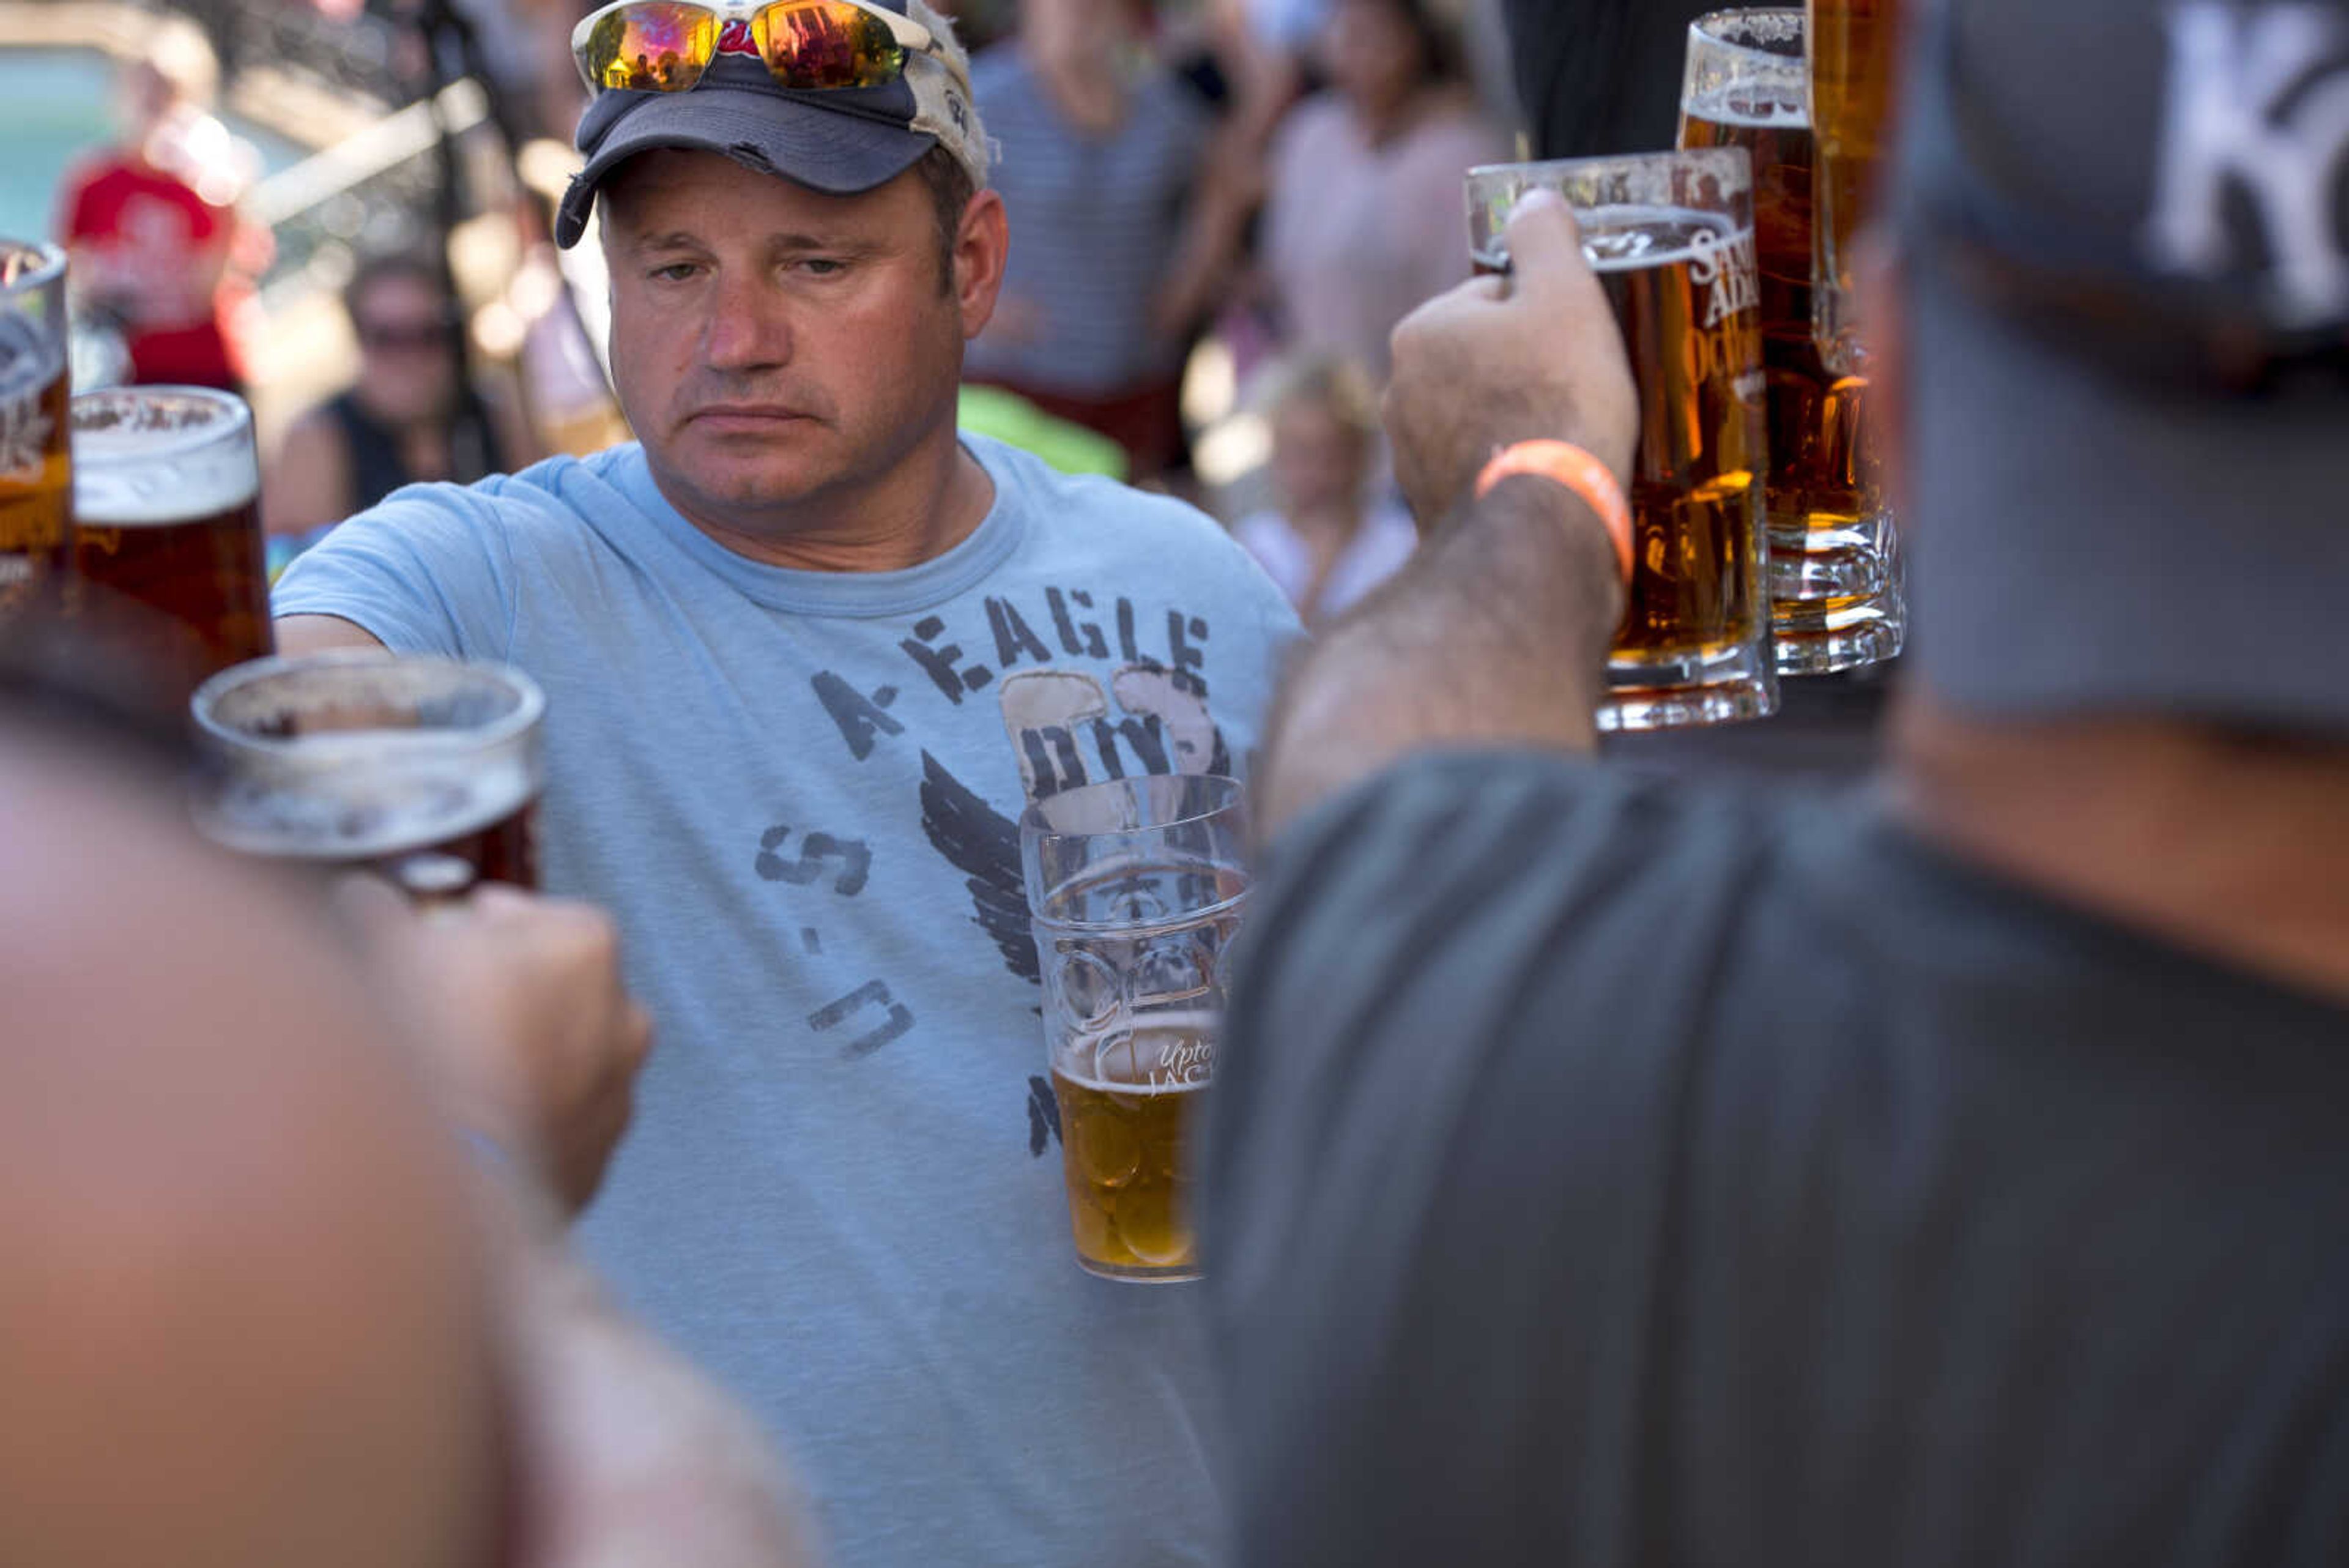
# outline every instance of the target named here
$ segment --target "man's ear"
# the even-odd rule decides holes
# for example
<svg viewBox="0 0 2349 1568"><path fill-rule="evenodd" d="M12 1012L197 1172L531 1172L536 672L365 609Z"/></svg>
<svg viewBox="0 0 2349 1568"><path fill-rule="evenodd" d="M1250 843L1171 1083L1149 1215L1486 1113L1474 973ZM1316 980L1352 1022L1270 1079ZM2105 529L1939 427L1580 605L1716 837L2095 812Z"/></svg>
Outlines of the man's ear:
<svg viewBox="0 0 2349 1568"><path fill-rule="evenodd" d="M966 206L957 233L952 256L952 283L966 340L976 338L990 321L1002 284L1009 246L1008 223L1002 198L990 188L978 191Z"/></svg>

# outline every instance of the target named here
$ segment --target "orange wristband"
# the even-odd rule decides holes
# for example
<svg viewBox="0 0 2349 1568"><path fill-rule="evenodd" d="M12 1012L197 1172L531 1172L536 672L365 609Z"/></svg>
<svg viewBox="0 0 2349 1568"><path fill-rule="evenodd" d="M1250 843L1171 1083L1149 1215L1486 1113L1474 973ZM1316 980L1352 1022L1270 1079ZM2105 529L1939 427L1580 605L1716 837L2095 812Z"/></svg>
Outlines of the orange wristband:
<svg viewBox="0 0 2349 1568"><path fill-rule="evenodd" d="M1517 475L1534 475L1555 482L1582 498L1604 524L1613 543L1622 577L1628 584L1632 575L1634 548L1630 511L1622 488L1604 463L1581 447L1558 440L1527 440L1497 451L1479 476L1474 493L1481 500L1504 479Z"/></svg>

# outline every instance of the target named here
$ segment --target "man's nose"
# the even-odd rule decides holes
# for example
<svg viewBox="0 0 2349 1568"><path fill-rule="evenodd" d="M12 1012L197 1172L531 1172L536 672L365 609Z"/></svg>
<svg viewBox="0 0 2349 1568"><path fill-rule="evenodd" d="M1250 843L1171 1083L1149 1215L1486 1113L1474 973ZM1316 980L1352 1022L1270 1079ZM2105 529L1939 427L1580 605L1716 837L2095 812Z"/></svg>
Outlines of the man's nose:
<svg viewBox="0 0 2349 1568"><path fill-rule="evenodd" d="M743 371L786 365L792 357L793 338L787 301L763 276L738 273L721 276L711 300L712 315L705 328L705 361L712 369Z"/></svg>

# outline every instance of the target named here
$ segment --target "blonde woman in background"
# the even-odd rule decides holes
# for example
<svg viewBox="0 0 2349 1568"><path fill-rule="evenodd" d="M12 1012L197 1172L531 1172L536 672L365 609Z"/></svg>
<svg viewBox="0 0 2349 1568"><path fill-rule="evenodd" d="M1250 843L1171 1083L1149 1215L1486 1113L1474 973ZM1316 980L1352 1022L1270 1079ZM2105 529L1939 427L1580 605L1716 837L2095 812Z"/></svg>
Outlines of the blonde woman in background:
<svg viewBox="0 0 2349 1568"><path fill-rule="evenodd" d="M1401 567L1416 548L1416 531L1409 514L1377 482L1377 407L1366 377L1357 365L1334 356L1308 354L1276 362L1263 371L1256 404L1272 429L1271 483L1274 506L1241 519L1234 533L1310 626L1340 614Z"/></svg>

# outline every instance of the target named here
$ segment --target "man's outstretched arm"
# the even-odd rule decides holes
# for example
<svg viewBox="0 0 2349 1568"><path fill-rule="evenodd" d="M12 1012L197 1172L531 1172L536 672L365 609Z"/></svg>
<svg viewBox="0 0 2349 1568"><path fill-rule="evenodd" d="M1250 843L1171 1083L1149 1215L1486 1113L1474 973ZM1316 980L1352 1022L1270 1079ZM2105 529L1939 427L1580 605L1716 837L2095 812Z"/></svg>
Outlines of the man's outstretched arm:
<svg viewBox="0 0 2349 1568"><path fill-rule="evenodd" d="M1527 199L1507 231L1515 277L1476 279L1423 306L1396 329L1385 417L1399 477L1425 540L1413 565L1315 643L1290 671L1272 722L1258 812L1267 835L1319 801L1421 748L1444 744L1525 745L1588 751L1605 653L1622 608L1618 557L1598 514L1570 489L1543 477L1505 478L1480 500L1471 491L1495 451L1527 439L1568 441L1598 457L1622 483L1637 441L1637 400L1612 310L1583 257L1573 217L1561 201L1546 195Z"/></svg>
<svg viewBox="0 0 2349 1568"><path fill-rule="evenodd" d="M278 653L286 656L297 656L344 649L378 649L384 646L377 637L352 622L336 617L319 615L298 615L277 618L274 628Z"/></svg>

